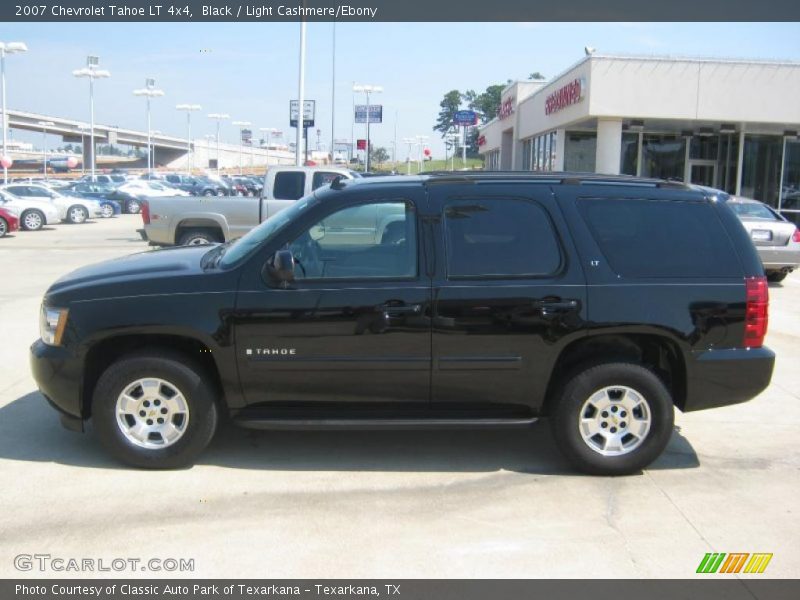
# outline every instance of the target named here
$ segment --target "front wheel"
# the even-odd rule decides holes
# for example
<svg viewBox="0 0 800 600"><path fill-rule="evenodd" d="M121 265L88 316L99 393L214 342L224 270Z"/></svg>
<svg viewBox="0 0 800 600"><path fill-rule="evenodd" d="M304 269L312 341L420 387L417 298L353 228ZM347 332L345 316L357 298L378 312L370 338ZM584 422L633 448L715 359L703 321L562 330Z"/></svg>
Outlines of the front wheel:
<svg viewBox="0 0 800 600"><path fill-rule="evenodd" d="M36 231L42 229L46 221L43 213L38 210L25 210L21 216L21 224L24 229L30 231Z"/></svg>
<svg viewBox="0 0 800 600"><path fill-rule="evenodd" d="M563 453L579 470L596 475L623 475L637 472L651 463L662 453L671 435L674 419L673 401L670 393L659 377L652 371L639 364L619 362L589 366L573 374L554 401L551 413L551 425L556 442Z"/></svg>
<svg viewBox="0 0 800 600"><path fill-rule="evenodd" d="M94 391L92 407L92 417L95 429L102 444L115 458L132 466L146 468L174 468L191 464L212 439L218 420L217 406L213 394L215 387L198 366L178 354L153 352L125 357L112 364L100 377Z"/></svg>
<svg viewBox="0 0 800 600"><path fill-rule="evenodd" d="M101 207L101 214L102 218L110 218L114 216L114 209L112 205L108 204L102 204Z"/></svg>
<svg viewBox="0 0 800 600"><path fill-rule="evenodd" d="M138 200L130 199L126 205L126 209L129 214L138 214L141 210L141 205Z"/></svg>
<svg viewBox="0 0 800 600"><path fill-rule="evenodd" d="M5 237L9 229L7 221L2 217L0 217L0 238Z"/></svg>
<svg viewBox="0 0 800 600"><path fill-rule="evenodd" d="M89 217L88 211L85 207L78 205L74 205L68 209L67 214L67 221L72 224L81 224L87 221Z"/></svg>

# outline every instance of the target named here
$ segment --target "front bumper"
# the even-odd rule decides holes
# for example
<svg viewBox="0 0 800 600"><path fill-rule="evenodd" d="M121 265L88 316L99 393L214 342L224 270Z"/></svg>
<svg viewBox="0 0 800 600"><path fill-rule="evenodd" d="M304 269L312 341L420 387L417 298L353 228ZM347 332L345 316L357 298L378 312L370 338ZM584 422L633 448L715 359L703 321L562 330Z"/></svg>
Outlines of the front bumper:
<svg viewBox="0 0 800 600"><path fill-rule="evenodd" d="M62 347L49 346L39 339L30 347L30 363L32 374L40 391L54 408L71 420L82 419L81 402L82 362Z"/></svg>
<svg viewBox="0 0 800 600"><path fill-rule="evenodd" d="M737 404L750 400L762 392L769 385L774 367L775 353L767 347L748 349L724 349L693 353L687 366L687 392L684 404L681 409L686 412Z"/></svg>

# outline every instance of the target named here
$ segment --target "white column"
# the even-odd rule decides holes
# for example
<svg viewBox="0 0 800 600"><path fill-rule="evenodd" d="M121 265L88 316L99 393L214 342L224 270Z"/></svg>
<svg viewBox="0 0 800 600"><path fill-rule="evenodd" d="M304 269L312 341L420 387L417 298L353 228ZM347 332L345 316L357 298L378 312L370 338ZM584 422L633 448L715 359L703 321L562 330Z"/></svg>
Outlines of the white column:
<svg viewBox="0 0 800 600"><path fill-rule="evenodd" d="M566 129L556 129L556 150L554 171L563 171L565 163Z"/></svg>
<svg viewBox="0 0 800 600"><path fill-rule="evenodd" d="M595 172L599 173L616 175L620 173L621 142L622 126L622 118L610 118L612 119L599 118L597 124L597 135Z"/></svg>
<svg viewBox="0 0 800 600"><path fill-rule="evenodd" d="M743 123L739 133L737 164L737 177L735 191L735 195L737 196L741 195L742 182L743 178L743 163L744 155L745 133L745 128Z"/></svg>

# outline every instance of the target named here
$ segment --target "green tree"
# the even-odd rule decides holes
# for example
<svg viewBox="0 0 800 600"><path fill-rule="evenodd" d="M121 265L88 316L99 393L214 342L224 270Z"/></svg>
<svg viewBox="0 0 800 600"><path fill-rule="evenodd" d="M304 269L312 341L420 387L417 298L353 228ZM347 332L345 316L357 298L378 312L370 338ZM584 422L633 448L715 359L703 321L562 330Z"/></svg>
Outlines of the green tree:
<svg viewBox="0 0 800 600"><path fill-rule="evenodd" d="M385 162L389 159L389 154L385 147L371 147L370 160L372 163L376 163L380 165Z"/></svg>
<svg viewBox="0 0 800 600"><path fill-rule="evenodd" d="M488 122L496 116L500 107L502 91L506 86L502 84L495 84L487 87L485 91L479 94L474 91L470 90L465 93L464 97L469 108L477 112L481 122Z"/></svg>
<svg viewBox="0 0 800 600"><path fill-rule="evenodd" d="M537 71L532 73L531 73L528 78L530 80L534 80L538 81L547 79L541 73Z"/></svg>
<svg viewBox="0 0 800 600"><path fill-rule="evenodd" d="M440 111L436 123L432 130L440 132L443 137L451 130L456 112L460 109L462 100L462 95L460 91L456 90L452 90L446 94L440 104Z"/></svg>

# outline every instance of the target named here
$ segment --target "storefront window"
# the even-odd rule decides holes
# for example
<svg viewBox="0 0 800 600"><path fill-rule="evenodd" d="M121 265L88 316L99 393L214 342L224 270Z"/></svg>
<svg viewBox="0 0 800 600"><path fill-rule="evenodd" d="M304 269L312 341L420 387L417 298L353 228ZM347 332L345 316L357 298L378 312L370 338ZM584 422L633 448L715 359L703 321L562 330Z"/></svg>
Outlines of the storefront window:
<svg viewBox="0 0 800 600"><path fill-rule="evenodd" d="M783 147L783 139L779 136L753 135L745 135L741 196L756 199L776 207L778 206L780 171Z"/></svg>
<svg viewBox="0 0 800 600"><path fill-rule="evenodd" d="M551 145L550 162L550 170L556 170L557 146L557 132L553 132L550 134L551 140Z"/></svg>
<svg viewBox="0 0 800 600"><path fill-rule="evenodd" d="M691 138L689 153L691 159L696 159L717 160L719 149L719 138L717 135L707 136L702 136L696 135Z"/></svg>
<svg viewBox="0 0 800 600"><path fill-rule="evenodd" d="M639 133L622 133L621 159L620 161L622 174L633 175L637 175L638 145Z"/></svg>
<svg viewBox="0 0 800 600"><path fill-rule="evenodd" d="M684 177L685 151L685 139L674 135L662 135L644 134L642 145L642 176L683 181Z"/></svg>
<svg viewBox="0 0 800 600"><path fill-rule="evenodd" d="M537 137L534 141L533 162L533 171L540 171L540 165L539 161L541 138Z"/></svg>
<svg viewBox="0 0 800 600"><path fill-rule="evenodd" d="M791 141L787 140L785 151L783 171L782 197L780 209L783 215L797 224L800 224L800 141L793 140Z"/></svg>
<svg viewBox="0 0 800 600"><path fill-rule="evenodd" d="M532 139L528 139L523 142L522 149L522 170L531 170L532 148Z"/></svg>
<svg viewBox="0 0 800 600"><path fill-rule="evenodd" d="M566 132L564 164L564 170L578 172L594 172L596 161L596 133Z"/></svg>

